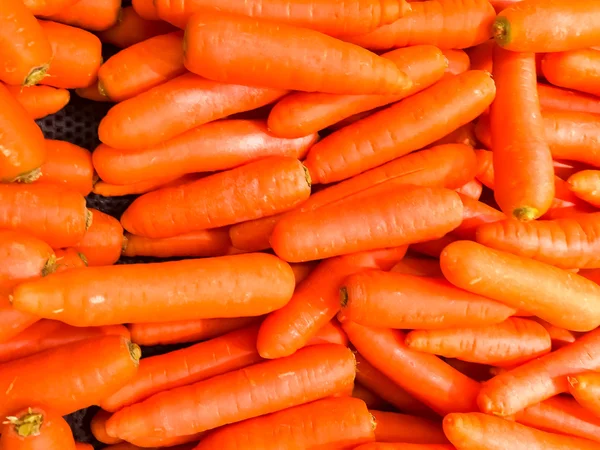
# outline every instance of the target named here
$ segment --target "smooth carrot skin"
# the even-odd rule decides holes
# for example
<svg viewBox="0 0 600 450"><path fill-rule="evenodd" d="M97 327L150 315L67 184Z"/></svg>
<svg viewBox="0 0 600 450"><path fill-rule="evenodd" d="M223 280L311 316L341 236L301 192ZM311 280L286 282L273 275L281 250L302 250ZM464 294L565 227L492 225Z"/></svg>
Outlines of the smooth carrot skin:
<svg viewBox="0 0 600 450"><path fill-rule="evenodd" d="M583 170L569 177L568 181L569 189L579 198L596 207L600 207L600 170Z"/></svg>
<svg viewBox="0 0 600 450"><path fill-rule="evenodd" d="M360 446L355 448L354 450L455 450L455 447L451 445L437 444L422 444L400 443L390 443L377 442L373 443L364 444Z"/></svg>
<svg viewBox="0 0 600 450"><path fill-rule="evenodd" d="M421 444L447 444L448 441L443 432L441 424L425 418L391 412L375 411L371 410L376 422L375 437L377 442L399 442Z"/></svg>
<svg viewBox="0 0 600 450"><path fill-rule="evenodd" d="M600 325L600 287L580 276L543 263L497 250L490 249L480 244L468 241L459 241L451 244L444 250L440 258L441 268L446 278L454 285L471 292L491 298L512 307L530 312L554 325L575 331L589 331Z"/></svg>
<svg viewBox="0 0 600 450"><path fill-rule="evenodd" d="M442 252L448 245L460 239L459 237L455 236L450 233L438 239L412 244L410 245L410 249L413 251L431 258L439 259Z"/></svg>
<svg viewBox="0 0 600 450"><path fill-rule="evenodd" d="M453 75L457 75L465 72L470 69L470 60L468 56L465 51L458 49L446 49L442 51L448 62L448 67L445 76L448 77Z"/></svg>
<svg viewBox="0 0 600 450"><path fill-rule="evenodd" d="M100 266L111 265L117 262L121 255L124 243L123 229L118 220L98 210L90 209L93 216L91 225L88 229L80 242L74 246L75 250L85 255L88 266Z"/></svg>
<svg viewBox="0 0 600 450"><path fill-rule="evenodd" d="M142 182L161 177L180 176L190 173L226 170L270 156L284 156L303 159L311 146L318 140L317 133L308 134L294 139L279 138L272 135L263 120L222 120L200 126L156 146L137 151L113 149L102 143L94 152L94 165L100 177L107 182L117 184L128 184Z"/></svg>
<svg viewBox="0 0 600 450"><path fill-rule="evenodd" d="M102 60L102 45L100 40L90 32L71 26L49 21L39 21L43 31L46 35L52 47L52 64L41 84L67 89L84 88L95 82Z"/></svg>
<svg viewBox="0 0 600 450"><path fill-rule="evenodd" d="M90 31L103 31L108 29L115 25L118 21L122 0L79 0L78 2L54 15L50 16L50 20L70 25Z"/></svg>
<svg viewBox="0 0 600 450"><path fill-rule="evenodd" d="M99 442L110 445L119 443L124 441L120 439L111 437L106 432L106 421L110 418L112 414L108 412L101 409L95 414L90 423L90 429L92 434Z"/></svg>
<svg viewBox="0 0 600 450"><path fill-rule="evenodd" d="M262 363L158 394L144 401L120 410L107 422L107 433L134 443L142 437L158 437L165 438L188 435L292 407L348 391L353 384L355 375L355 361L351 350L339 345L319 345L300 350L292 356ZM186 416L190 420L173 422L173 418Z"/></svg>
<svg viewBox="0 0 600 450"><path fill-rule="evenodd" d="M7 86L6 86L9 91L25 109L33 119L39 119L55 113L61 110L70 101L70 94L68 90L64 89L58 89L47 86Z"/></svg>
<svg viewBox="0 0 600 450"><path fill-rule="evenodd" d="M160 447L155 447L151 448L147 446L143 447L140 447L127 442L122 443L113 445L105 447L103 450L142 450L145 448L149 450L159 450ZM172 450L193 450L197 443L192 444L185 444L168 447Z"/></svg>
<svg viewBox="0 0 600 450"><path fill-rule="evenodd" d="M506 218L505 214L486 204L459 193L463 207L463 219L461 224L452 233L453 235L461 237L463 239L474 239L476 230L479 227L491 223L496 223L505 219Z"/></svg>
<svg viewBox="0 0 600 450"><path fill-rule="evenodd" d="M493 49L495 45L494 40L488 40L478 45L468 48L466 51L469 57L471 65L471 70L484 70L492 73L493 67Z"/></svg>
<svg viewBox="0 0 600 450"><path fill-rule="evenodd" d="M271 248L270 239L274 227L285 214L285 213L274 215L255 220L232 225L229 229L229 234L233 247L246 251L259 251Z"/></svg>
<svg viewBox="0 0 600 450"><path fill-rule="evenodd" d="M307 343L306 346L326 344L336 344L348 346L349 341L339 322L334 318L318 330L317 334L312 337Z"/></svg>
<svg viewBox="0 0 600 450"><path fill-rule="evenodd" d="M93 446L91 444L76 442L75 445L75 449L78 450L93 450Z"/></svg>
<svg viewBox="0 0 600 450"><path fill-rule="evenodd" d="M454 77L444 79L432 86L392 106L344 128L332 134L315 145L309 153L305 162L311 174L314 183L330 183L348 178L421 148L438 140L480 115L494 99L495 91L494 83L487 72L469 71ZM437 108L429 108L434 103ZM414 111L422 111L417 116Z"/></svg>
<svg viewBox="0 0 600 450"><path fill-rule="evenodd" d="M448 134L442 138L433 143L429 148L435 146L445 144L455 144L457 143L467 145L473 148L475 147L477 143L476 138L474 132L475 126L473 122L469 122L453 131Z"/></svg>
<svg viewBox="0 0 600 450"><path fill-rule="evenodd" d="M165 82L175 78L186 72L183 63L183 51L182 44L183 34L179 32L172 33L151 37L121 51L110 58L101 66L98 73L99 83L99 88L103 94L112 100L118 102L131 98Z"/></svg>
<svg viewBox="0 0 600 450"><path fill-rule="evenodd" d="M28 9L36 16L48 16L57 13L61 10L65 8L69 7L76 3L79 0L24 0L23 2Z"/></svg>
<svg viewBox="0 0 600 450"><path fill-rule="evenodd" d="M111 147L129 150L147 148L165 141L193 128L235 113L255 109L270 103L284 95L286 91L218 83L210 81L193 74L186 74L167 82L113 107L101 121L98 129L100 140Z"/></svg>
<svg viewBox="0 0 600 450"><path fill-rule="evenodd" d="M600 103L596 97L591 95L568 90L549 85L538 83L538 92L540 103L542 110L557 110L579 112L584 112L596 114L600 114Z"/></svg>
<svg viewBox="0 0 600 450"><path fill-rule="evenodd" d="M59 249L55 250L56 260L57 261L56 266L55 272L59 273L65 271L70 270L74 268L78 268L87 267L87 258L83 253L79 252L73 248L67 248L65 249Z"/></svg>
<svg viewBox="0 0 600 450"><path fill-rule="evenodd" d="M143 194L163 188L174 187L178 187L201 178L197 174L192 175L174 176L155 178L150 180L136 183L121 185L117 185L99 181L94 184L93 193L106 197L114 197L139 194Z"/></svg>
<svg viewBox="0 0 600 450"><path fill-rule="evenodd" d="M176 30L173 26L164 22L155 20L148 20L142 17L135 11L134 7L130 6L121 9L117 23L110 28L99 33L99 37L103 43L111 44L119 48L127 48L133 45L159 35L163 35Z"/></svg>
<svg viewBox="0 0 600 450"><path fill-rule="evenodd" d="M131 257L144 256L148 256L160 258L179 257L204 257L221 256L226 255L231 244L229 237L229 233L227 229L213 229L209 230L203 230L170 238L154 239L134 235L127 233L125 237L123 256Z"/></svg>
<svg viewBox="0 0 600 450"><path fill-rule="evenodd" d="M395 265L389 272L426 277L443 277L439 264L439 261L431 258L426 258L415 256L407 256Z"/></svg>
<svg viewBox="0 0 600 450"><path fill-rule="evenodd" d="M574 2L567 0L554 0L550 2L543 0L525 0L505 9L497 16L493 26L494 37L497 44L507 50L519 52L559 52L596 46L600 41L597 25L600 20L600 5L592 0L586 0Z"/></svg>
<svg viewBox="0 0 600 450"><path fill-rule="evenodd" d="M206 11L192 16L187 25L184 40L184 62L187 69L206 78L222 82L279 89L290 89L311 92L321 92L335 94L400 94L411 87L412 81L392 62L360 47L311 30L294 26L241 16Z"/></svg>
<svg viewBox="0 0 600 450"><path fill-rule="evenodd" d="M104 95L100 93L98 83L96 82L85 88L78 88L74 91L79 97L96 102L110 103L113 101Z"/></svg>
<svg viewBox="0 0 600 450"><path fill-rule="evenodd" d="M389 404L359 383L355 383L351 393L351 397L358 400L362 401L366 405L369 410L377 408L378 409L385 409L390 408Z"/></svg>
<svg viewBox="0 0 600 450"><path fill-rule="evenodd" d="M341 310L337 317L342 323L351 321L367 326L390 328L432 330L471 326L489 326L503 321L513 314L515 310L487 298L454 287L444 279L424 277L393 272L388 273L381 271L371 270L350 275L341 283L340 292Z"/></svg>
<svg viewBox="0 0 600 450"><path fill-rule="evenodd" d="M475 399L480 388L479 383L462 374L435 356L413 351L407 348L404 343L404 335L401 331L382 328L370 328L351 322L347 322L342 325L354 347L374 366L406 391L441 415L445 415L450 411L473 411L477 409Z"/></svg>
<svg viewBox="0 0 600 450"><path fill-rule="evenodd" d="M576 338L575 334L572 332L563 328L556 327L538 318L531 318L544 327L548 333L551 339L552 345L552 349L556 350L574 342L575 342Z"/></svg>
<svg viewBox="0 0 600 450"><path fill-rule="evenodd" d="M465 197L475 200L479 200L483 191L483 184L476 179L474 179L461 186L455 190L461 195L461 199Z"/></svg>
<svg viewBox="0 0 600 450"><path fill-rule="evenodd" d="M405 256L406 247L396 247L382 250L358 253L330 259L319 264L296 290L290 302L279 310L268 316L262 324L258 337L257 346L260 355L265 358L272 359L290 355L302 347L328 322L335 317L339 309L339 285L344 278L350 274L368 268L379 268L386 271Z"/></svg>
<svg viewBox="0 0 600 450"><path fill-rule="evenodd" d="M318 264L315 262L307 262L305 263L300 263L290 264L291 267L294 273L295 282L297 287L304 279L306 279Z"/></svg>
<svg viewBox="0 0 600 450"><path fill-rule="evenodd" d="M545 77L549 82L557 86L576 90L598 96L600 95L600 87L597 79L600 77L600 51L591 49L583 49L560 53L547 53L542 62L542 70Z"/></svg>
<svg viewBox="0 0 600 450"><path fill-rule="evenodd" d="M353 448L358 445L375 441L375 421L363 401L349 397L325 399L288 409L221 428L201 441L195 450L206 450L218 448L229 449L255 448L264 450L317 448L338 449Z"/></svg>
<svg viewBox="0 0 600 450"><path fill-rule="evenodd" d="M305 136L312 133L317 132L356 114L374 109L400 100L428 87L441 79L448 65L443 53L436 47L427 45L422 45L395 50L384 54L383 57L392 61L405 73L412 82L412 87L400 94L394 95L342 95L318 93L298 92L286 96L275 105L269 114L268 123L269 128L275 135L289 138Z"/></svg>
<svg viewBox="0 0 600 450"><path fill-rule="evenodd" d="M569 392L581 406L598 417L600 417L600 374L591 372L585 373L568 376L568 386Z"/></svg>

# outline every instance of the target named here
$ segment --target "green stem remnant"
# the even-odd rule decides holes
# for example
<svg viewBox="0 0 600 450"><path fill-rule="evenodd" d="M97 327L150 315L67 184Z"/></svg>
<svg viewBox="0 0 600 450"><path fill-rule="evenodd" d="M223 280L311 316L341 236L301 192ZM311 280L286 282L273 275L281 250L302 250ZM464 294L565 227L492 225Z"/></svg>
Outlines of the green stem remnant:
<svg viewBox="0 0 600 450"><path fill-rule="evenodd" d="M43 423L43 415L40 413L33 413L31 408L29 408L27 413L21 417L9 416L4 424L11 424L14 428L16 434L22 437L36 436L40 434L40 430Z"/></svg>

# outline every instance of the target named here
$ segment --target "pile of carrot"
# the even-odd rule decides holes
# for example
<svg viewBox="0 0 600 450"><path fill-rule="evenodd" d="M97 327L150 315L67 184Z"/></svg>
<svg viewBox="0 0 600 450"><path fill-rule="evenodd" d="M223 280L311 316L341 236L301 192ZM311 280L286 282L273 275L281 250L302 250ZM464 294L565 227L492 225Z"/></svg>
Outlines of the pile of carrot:
<svg viewBox="0 0 600 450"><path fill-rule="evenodd" d="M119 0L0 0L0 450L129 450L169 448L180 450L318 450L600 450L600 2L593 0L135 0L128 7ZM112 104L97 128L100 145L92 150L45 136L35 120L54 115L69 103L72 92L90 101ZM76 442L65 416L91 406L97 411L89 425L90 443ZM88 198L136 196L119 218L88 207ZM173 345L158 355L144 356L140 346ZM137 257L153 257L153 263L135 263Z"/></svg>

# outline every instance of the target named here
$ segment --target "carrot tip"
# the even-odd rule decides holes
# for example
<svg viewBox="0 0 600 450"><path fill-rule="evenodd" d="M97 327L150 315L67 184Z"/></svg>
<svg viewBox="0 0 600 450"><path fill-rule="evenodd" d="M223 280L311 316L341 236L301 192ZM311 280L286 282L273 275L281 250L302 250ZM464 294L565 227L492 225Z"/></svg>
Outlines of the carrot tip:
<svg viewBox="0 0 600 450"><path fill-rule="evenodd" d="M55 272L57 268L57 260L56 255L51 255L43 268L41 273L42 277L48 276L49 275Z"/></svg>
<svg viewBox="0 0 600 450"><path fill-rule="evenodd" d="M307 167L303 165L302 166L305 174L305 178L309 188L310 187L312 186L312 181L310 173Z"/></svg>
<svg viewBox="0 0 600 450"><path fill-rule="evenodd" d="M37 413L33 413L30 408L28 412L20 418L14 417L7 417L7 421L5 423L13 425L16 433L22 437L36 436L40 434L40 430L43 422L43 418L42 414Z"/></svg>
<svg viewBox="0 0 600 450"><path fill-rule="evenodd" d="M45 64L43 65L32 69L24 80L23 85L29 87L37 84L41 81L47 76L47 72L49 68L49 64Z"/></svg>
<svg viewBox="0 0 600 450"><path fill-rule="evenodd" d="M497 17L493 25L493 35L495 40L498 45L503 46L509 43L510 39L510 24L507 18L503 17Z"/></svg>
<svg viewBox="0 0 600 450"><path fill-rule="evenodd" d="M135 362L139 364L139 361L142 355L141 349L137 344L130 342L128 344L130 356Z"/></svg>
<svg viewBox="0 0 600 450"><path fill-rule="evenodd" d="M31 183L35 181L41 177L42 173L41 168L37 168L30 171L20 175L10 180L7 181L10 182L23 183L26 184Z"/></svg>
<svg viewBox="0 0 600 450"><path fill-rule="evenodd" d="M346 307L348 303L349 298L347 288L345 287L341 287L340 290L340 301L341 307Z"/></svg>
<svg viewBox="0 0 600 450"><path fill-rule="evenodd" d="M527 207L522 207L514 210L513 215L517 220L522 221L529 221L534 220L539 216L539 212L537 208Z"/></svg>

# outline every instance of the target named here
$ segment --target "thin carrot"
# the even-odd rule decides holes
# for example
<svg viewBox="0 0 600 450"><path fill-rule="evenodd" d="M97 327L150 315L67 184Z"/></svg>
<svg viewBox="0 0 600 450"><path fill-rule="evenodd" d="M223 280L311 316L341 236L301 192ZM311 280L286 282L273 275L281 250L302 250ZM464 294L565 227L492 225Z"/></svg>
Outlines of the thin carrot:
<svg viewBox="0 0 600 450"><path fill-rule="evenodd" d="M143 194L154 191L158 189L172 187L177 187L196 180L201 177L196 174L190 174L192 175L162 177L137 183L118 185L108 183L101 181L96 182L93 188L93 193L106 197L110 197L130 195Z"/></svg>
<svg viewBox="0 0 600 450"><path fill-rule="evenodd" d="M125 237L123 255L128 257L147 256L162 258L175 257L201 257L222 256L226 254L231 244L228 231L227 229L213 229L211 230L203 230L170 238L158 239L153 239L134 235L127 233Z"/></svg>
<svg viewBox="0 0 600 450"><path fill-rule="evenodd" d="M317 264L316 262L307 262L305 263L295 263L290 265L294 273L294 275L296 286L309 276L312 271L313 271Z"/></svg>
<svg viewBox="0 0 600 450"><path fill-rule="evenodd" d="M552 345L552 349L556 350L565 346L571 343L575 342L576 338L574 333L566 329L554 326L543 320L538 318L531 318L544 327L548 333L551 339Z"/></svg>
<svg viewBox="0 0 600 450"><path fill-rule="evenodd" d="M391 272L417 276L430 277L443 277L439 264L439 261L429 258L425 258L414 256L407 256L395 265L390 271Z"/></svg>
<svg viewBox="0 0 600 450"><path fill-rule="evenodd" d="M543 0L525 0L505 9L497 16L493 26L494 39L498 45L508 50L520 52L558 52L590 47L598 44L600 40L597 25L600 20L600 5L593 0L585 0L574 2L567 0L554 0L550 2Z"/></svg>
<svg viewBox="0 0 600 450"><path fill-rule="evenodd" d="M90 209L93 216L92 223L79 243L73 247L78 251L86 256L86 261L89 266L98 266L111 265L117 262L121 255L124 244L123 229L117 219L98 210Z"/></svg>
<svg viewBox="0 0 600 450"><path fill-rule="evenodd" d="M309 169L314 183L328 183L345 179L404 155L432 143L476 118L489 106L495 96L495 88L489 74L481 71L469 71L450 78L444 79L432 86L392 106L344 128L332 134L315 145L308 154L305 164ZM437 108L429 108L434 103ZM423 112L415 115L415 111Z"/></svg>
<svg viewBox="0 0 600 450"><path fill-rule="evenodd" d="M456 75L466 72L470 69L470 61L469 57L465 51L458 49L446 49L442 51L448 62L448 67L446 71L445 77Z"/></svg>
<svg viewBox="0 0 600 450"><path fill-rule="evenodd" d="M51 44L53 53L51 66L41 84L62 88L84 88L95 82L102 60L102 45L99 39L91 33L71 26L49 21L38 21Z"/></svg>
<svg viewBox="0 0 600 450"><path fill-rule="evenodd" d="M487 224L496 223L507 218L503 213L488 205L472 198L459 194L463 205L463 218L462 222L452 233L452 235L465 239L474 239L476 230L479 227Z"/></svg>
<svg viewBox="0 0 600 450"><path fill-rule="evenodd" d="M568 376L568 386L569 392L581 406L592 413L597 417L600 417L600 374L591 372L585 373Z"/></svg>
<svg viewBox="0 0 600 450"><path fill-rule="evenodd" d="M114 45L119 48L126 48L156 36L165 34L176 30L173 26L162 21L148 20L143 18L135 11L134 7L129 6L121 9L118 18L118 22L110 28L98 34L102 42Z"/></svg>
<svg viewBox="0 0 600 450"><path fill-rule="evenodd" d="M101 31L106 30L115 25L118 21L122 0L79 0L78 2L49 17L50 20L74 26L80 28L92 31Z"/></svg>
<svg viewBox="0 0 600 450"><path fill-rule="evenodd" d="M441 424L425 418L398 413L378 411L371 411L375 419L377 426L375 430L375 437L378 442L399 442L421 444L447 444L448 440L444 435Z"/></svg>
<svg viewBox="0 0 600 450"><path fill-rule="evenodd" d="M576 90L598 96L600 95L600 87L597 80L600 76L600 50L585 49L559 53L547 53L542 62L542 70L545 77L549 82L557 86Z"/></svg>
<svg viewBox="0 0 600 450"><path fill-rule="evenodd" d="M568 182L570 191L574 193L579 198L596 207L600 207L600 170L583 170L571 176L567 181Z"/></svg>
<svg viewBox="0 0 600 450"><path fill-rule="evenodd" d="M192 74L185 74L119 104L112 108L102 120L98 130L101 141L114 148L131 149L144 149L160 143L198 126L235 113L254 109L272 102L283 95L285 91L218 83L207 80Z"/></svg>
<svg viewBox="0 0 600 450"><path fill-rule="evenodd" d="M591 95L563 89L549 85L538 83L538 93L542 110L557 110L600 114L600 103L596 97Z"/></svg>
<svg viewBox="0 0 600 450"><path fill-rule="evenodd" d="M377 442L365 444L355 448L354 450L456 450L452 445L436 444L421 444L399 443L387 443Z"/></svg>
<svg viewBox="0 0 600 450"><path fill-rule="evenodd" d="M356 114L398 101L428 87L441 79L448 64L442 52L434 46L423 45L394 50L381 56L394 62L408 77L412 82L412 87L402 93L394 95L343 95L301 92L293 93L285 97L274 106L269 115L268 122L269 129L276 135L290 138L303 136L319 131Z"/></svg>
<svg viewBox="0 0 600 450"><path fill-rule="evenodd" d="M120 439L111 437L107 434L106 429L106 421L111 417L111 413L101 409L95 414L90 423L90 428L91 432L95 439L104 444L116 444L124 441Z"/></svg>
<svg viewBox="0 0 600 450"><path fill-rule="evenodd" d="M204 77L221 82L273 88L337 94L401 94L412 86L412 81L394 63L363 48L305 28L236 15L205 11L195 15L189 20L184 38L184 61L187 69Z"/></svg>
<svg viewBox="0 0 600 450"><path fill-rule="evenodd" d="M171 33L149 38L119 52L107 60L100 68L98 73L99 83L99 88L102 94L114 101L118 102L131 98L165 82L184 74L182 40L183 34L179 32Z"/></svg>
<svg viewBox="0 0 600 450"><path fill-rule="evenodd" d="M62 89L58 89L47 86L7 86L6 86L9 91L25 109L33 119L39 119L59 111L70 101L70 94L68 90Z"/></svg>
<svg viewBox="0 0 600 450"><path fill-rule="evenodd" d="M104 103L113 102L109 98L99 92L99 86L97 82L96 82L85 88L77 88L75 91L79 97L97 102L106 102Z"/></svg>
<svg viewBox="0 0 600 450"><path fill-rule="evenodd" d="M156 7L154 4L154 0L132 0L132 5L136 13L141 17L147 20L151 20L156 21L160 20Z"/></svg>
<svg viewBox="0 0 600 450"><path fill-rule="evenodd" d="M375 251L365 252L334 258L320 263L304 282L298 287L289 303L279 310L268 316L262 324L259 334L257 344L258 350L262 357L271 359L290 355L303 346L328 322L335 317L339 309L339 283L350 274L368 268L379 268L383 270L388 270L397 262L402 259L406 251L406 247L401 247Z"/></svg>
<svg viewBox="0 0 600 450"><path fill-rule="evenodd" d="M466 197L474 200L478 200L481 196L483 189L483 184L476 179L473 179L455 190L461 195L461 198Z"/></svg>
<svg viewBox="0 0 600 450"><path fill-rule="evenodd" d="M36 16L48 16L57 13L61 10L65 8L69 7L76 3L79 0L23 0L23 2L28 9Z"/></svg>
<svg viewBox="0 0 600 450"><path fill-rule="evenodd" d="M341 284L340 292L341 308L338 318L342 323L350 321L369 326L389 328L431 330L482 325L486 326L502 322L513 314L515 310L489 299L454 287L444 279L423 277L393 272L388 273L381 271L371 270L350 275Z"/></svg>
<svg viewBox="0 0 600 450"><path fill-rule="evenodd" d="M479 384L454 369L435 356L417 352L409 349L405 346L403 332L382 328L370 328L351 322L347 322L342 325L353 345L370 363L394 382L442 416L450 411L473 411L477 409L475 398L479 390Z"/></svg>

